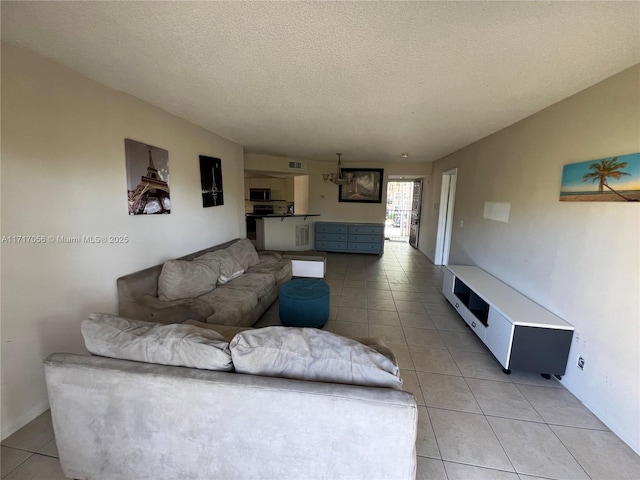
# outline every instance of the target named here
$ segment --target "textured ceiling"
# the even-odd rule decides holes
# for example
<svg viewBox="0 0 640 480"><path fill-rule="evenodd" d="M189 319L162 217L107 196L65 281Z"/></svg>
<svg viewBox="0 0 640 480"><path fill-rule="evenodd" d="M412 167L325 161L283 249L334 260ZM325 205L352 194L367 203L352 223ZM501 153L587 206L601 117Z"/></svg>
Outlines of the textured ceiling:
<svg viewBox="0 0 640 480"><path fill-rule="evenodd" d="M251 2L1 2L2 39L48 57L110 87L126 92L245 146L247 152L335 162L335 152L344 152L343 161L398 161L404 151L415 161L434 160L507 126L628 67L640 62L640 2Z"/></svg>

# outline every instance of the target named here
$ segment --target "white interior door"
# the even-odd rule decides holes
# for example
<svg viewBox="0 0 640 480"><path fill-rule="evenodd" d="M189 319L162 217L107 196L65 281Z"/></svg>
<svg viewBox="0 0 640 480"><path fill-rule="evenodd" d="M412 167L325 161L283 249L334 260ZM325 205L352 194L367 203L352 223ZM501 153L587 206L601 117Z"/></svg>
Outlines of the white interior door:
<svg viewBox="0 0 640 480"><path fill-rule="evenodd" d="M442 173L442 182L438 226L434 264L439 265L447 265L449 262L449 257L451 237L456 184L457 176L457 169L452 169Z"/></svg>

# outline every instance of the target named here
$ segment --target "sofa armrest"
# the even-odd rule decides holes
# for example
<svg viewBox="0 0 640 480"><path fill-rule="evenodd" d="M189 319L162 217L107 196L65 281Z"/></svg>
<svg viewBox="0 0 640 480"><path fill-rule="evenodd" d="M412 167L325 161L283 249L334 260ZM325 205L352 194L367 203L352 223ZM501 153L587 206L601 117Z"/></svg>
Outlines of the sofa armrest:
<svg viewBox="0 0 640 480"><path fill-rule="evenodd" d="M164 302L154 297L148 295L143 297L137 302L121 302L119 308L119 315L123 317L165 324L182 323L189 319L206 322L207 317L213 313L213 308L196 299L188 299L169 302Z"/></svg>

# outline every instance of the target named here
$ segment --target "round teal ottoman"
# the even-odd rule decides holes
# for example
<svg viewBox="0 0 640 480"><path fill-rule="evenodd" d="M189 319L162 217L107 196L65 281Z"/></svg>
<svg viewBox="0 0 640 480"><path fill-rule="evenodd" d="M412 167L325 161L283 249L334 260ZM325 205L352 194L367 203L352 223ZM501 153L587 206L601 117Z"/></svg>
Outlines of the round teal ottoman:
<svg viewBox="0 0 640 480"><path fill-rule="evenodd" d="M312 327L321 328L329 320L330 304L330 287L323 280L308 278L294 279L282 285L279 294L279 314L281 323L286 326L303 327Z"/></svg>

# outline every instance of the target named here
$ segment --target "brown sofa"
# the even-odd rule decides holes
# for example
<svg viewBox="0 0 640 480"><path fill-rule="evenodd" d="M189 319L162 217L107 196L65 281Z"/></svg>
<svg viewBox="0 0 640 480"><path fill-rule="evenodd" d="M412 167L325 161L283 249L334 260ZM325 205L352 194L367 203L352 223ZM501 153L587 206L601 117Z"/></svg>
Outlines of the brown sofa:
<svg viewBox="0 0 640 480"><path fill-rule="evenodd" d="M119 315L123 317L168 324L195 320L201 322L242 327L253 325L277 298L280 285L292 279L291 260L282 258L278 252L256 252L248 239L236 239L231 241L187 255L176 260L190 262L197 261L198 265L206 259L214 271L220 266L218 279L206 279L216 286L210 291L202 293L202 288L191 296L188 292L184 298L175 298L168 296L161 290L168 290L163 279L168 276L168 267L179 265L190 265L178 262L167 262L119 278L117 282L119 305ZM220 284L220 278L224 278L222 264L230 258L243 265L245 272L224 284ZM225 258L216 258L223 253ZM212 259L211 252L217 252ZM185 284L191 278L185 277ZM209 271L204 266L201 270Z"/></svg>

